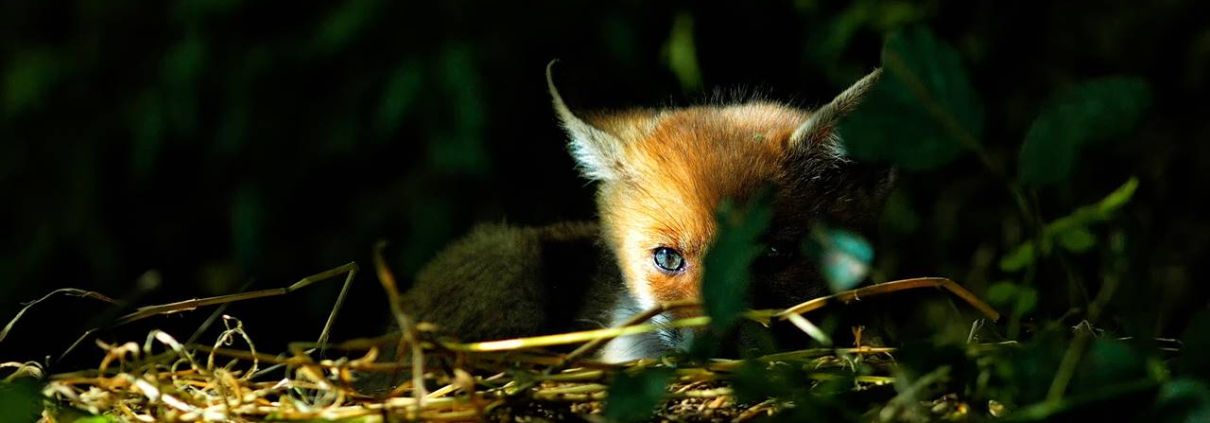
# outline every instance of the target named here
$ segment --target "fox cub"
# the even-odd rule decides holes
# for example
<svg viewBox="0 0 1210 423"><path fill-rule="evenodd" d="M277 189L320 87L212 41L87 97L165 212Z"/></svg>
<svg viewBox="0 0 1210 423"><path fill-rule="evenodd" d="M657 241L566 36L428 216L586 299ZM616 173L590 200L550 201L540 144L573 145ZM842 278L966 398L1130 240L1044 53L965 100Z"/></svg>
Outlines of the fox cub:
<svg viewBox="0 0 1210 423"><path fill-rule="evenodd" d="M895 175L892 168L855 162L846 156L837 120L853 110L880 75L877 69L821 107L810 111L765 101L665 109L638 109L607 113L574 113L564 102L554 84L549 64L546 76L555 111L570 139L569 149L584 177L597 183L598 222L559 223L544 227L481 226L443 251L417 274L414 285L404 294L402 309L418 320L433 323L462 341L502 339L614 326L660 303L699 298L704 258L716 233L716 208L725 197L742 201L764 185L774 186L771 226L762 243L770 249L753 263L750 290L752 308L784 308L828 293L817 265L797 249L816 222L825 221L861 231L871 230ZM597 358L611 362L653 357L677 348L686 348L694 330L669 327L649 334L616 338L601 349ZM656 325L698 312L688 311L655 316Z"/></svg>

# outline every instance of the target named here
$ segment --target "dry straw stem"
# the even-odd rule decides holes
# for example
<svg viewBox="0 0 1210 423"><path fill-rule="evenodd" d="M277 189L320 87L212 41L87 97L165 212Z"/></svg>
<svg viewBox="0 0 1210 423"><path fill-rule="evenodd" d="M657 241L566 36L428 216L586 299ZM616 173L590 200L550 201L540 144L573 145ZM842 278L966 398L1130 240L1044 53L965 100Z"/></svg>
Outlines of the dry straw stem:
<svg viewBox="0 0 1210 423"><path fill-rule="evenodd" d="M375 266L381 283L388 296L391 311L394 318L403 335L400 341L406 341L411 347L411 356L413 364L413 385L414 397L418 404L423 404L426 395L424 380L424 359L422 346L418 341L417 333L409 316L404 313L400 307L400 298L393 274L386 265L382 257L382 251L386 245L386 241L380 241L376 246L374 252ZM397 345L396 357L402 356L403 343Z"/></svg>
<svg viewBox="0 0 1210 423"><path fill-rule="evenodd" d="M12 328L21 317L25 314L27 310L41 302L46 300L55 295L62 294L80 297L92 298L112 304L118 304L118 302L102 294L92 291L83 290L74 288L61 288L53 291L38 299L25 304L19 311L6 325L0 332L0 343L4 340Z"/></svg>
<svg viewBox="0 0 1210 423"><path fill-rule="evenodd" d="M358 264L352 262L314 275L306 277L287 287L188 300L165 304L140 307L133 312L117 319L110 327L115 327L153 316L187 311L211 305L224 305L236 302L288 294L318 282L343 274L347 275L340 294L319 337L319 344L326 344L330 331L351 284L358 270ZM1 341L10 328L29 307L59 292L95 298L114 304L119 303L99 293L71 288L63 288L55 291L28 305L14 318L0 335ZM82 341L99 329L94 328L85 332L66 350L60 355L60 359L73 351Z"/></svg>
<svg viewBox="0 0 1210 423"><path fill-rule="evenodd" d="M931 277L900 280L883 283L810 300L787 309L778 313L777 317L784 320L790 319L790 315L800 314L820 309L830 304L836 303L847 304L854 301L859 301L864 297L869 297L907 290L933 287L945 289L962 299L985 315L993 321L999 321L1000 314L972 293L948 278Z"/></svg>
<svg viewBox="0 0 1210 423"><path fill-rule="evenodd" d="M793 316L824 308L830 304L844 304L870 297L913 289L930 288L942 288L959 297L994 321L999 321L1000 314L965 288L946 278L928 277L888 282L817 298L780 311L766 310L756 310L748 314L749 318L760 321L767 316L774 316L783 320L796 320ZM569 333L463 344L447 343L447 348L458 351L477 352L508 351L570 344L591 341L587 346L597 347L601 343L617 337L652 332L661 327L653 324L637 324L670 309L699 306L695 303L683 302L658 306L617 327ZM673 321L666 325L674 327L695 327L709 324L709 317L692 317ZM573 358L577 357L590 349L584 347L584 351L573 351Z"/></svg>
<svg viewBox="0 0 1210 423"><path fill-rule="evenodd" d="M394 277L381 259L381 246L375 252L377 274L392 303L392 313L404 330L401 335L329 343L327 328L318 343L292 343L284 355L259 353L238 320L223 315L227 328L211 345L180 343L166 333L154 330L143 344L98 344L106 354L96 369L51 375L43 393L74 407L94 413L107 413L126 421L262 421L271 419L389 421L401 418L431 421L475 421L516 404L537 401L540 409L593 413L606 398L611 374L616 370L671 366L676 373L666 398L676 404L664 410L720 410L729 406L736 422L775 412L779 404L770 401L747 407L735 405L730 388L719 384L745 363L741 360L713 360L697 366L678 365L674 361L650 359L616 365L585 358L609 339L656 330L647 320L669 310L700 307L696 302L668 303L635 316L618 328L466 344L433 338L435 334L414 321L398 305ZM825 381L845 376L864 386L889 385L894 378L878 374L852 375L853 357L861 357L878 372L888 372L893 362L878 358L894 353L895 348L820 348L780 353L754 359L761 363L783 362L806 366L810 380ZM939 277L897 281L825 297L784 310L752 310L745 316L765 323L825 307L906 289L941 288L960 296L995 320L999 315L954 282ZM301 280L290 287L144 307L120 320L118 324L158 314L288 293L318 281L346 273L346 286L325 327L333 321L357 267L352 263ZM410 372L412 379L386 397L370 397L354 389L358 372ZM379 347L411 348L412 363L375 363ZM709 324L707 317L690 317L670 323L684 328ZM316 349L344 352L343 358L320 359L310 356ZM550 353L544 347L582 343L570 354ZM426 366L425 355L454 366ZM99 298L107 297L69 289L62 292ZM230 347L234 339L242 340L248 350ZM971 345L971 350L997 348L1003 345ZM215 365L217 357L231 358L225 366ZM205 354L207 361L198 363L196 354ZM23 368L15 363L7 363L2 368ZM283 376L268 376L280 369ZM430 393L426 384L436 385Z"/></svg>

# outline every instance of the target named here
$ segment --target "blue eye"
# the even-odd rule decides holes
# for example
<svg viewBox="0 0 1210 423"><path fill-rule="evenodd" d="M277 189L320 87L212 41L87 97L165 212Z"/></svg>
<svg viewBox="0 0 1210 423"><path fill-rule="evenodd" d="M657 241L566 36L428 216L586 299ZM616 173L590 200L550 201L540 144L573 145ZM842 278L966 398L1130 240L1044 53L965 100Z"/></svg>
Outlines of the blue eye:
<svg viewBox="0 0 1210 423"><path fill-rule="evenodd" d="M653 256L655 264L660 270L668 273L681 271L684 267L684 260L680 253L672 248L665 247L661 247L654 250Z"/></svg>

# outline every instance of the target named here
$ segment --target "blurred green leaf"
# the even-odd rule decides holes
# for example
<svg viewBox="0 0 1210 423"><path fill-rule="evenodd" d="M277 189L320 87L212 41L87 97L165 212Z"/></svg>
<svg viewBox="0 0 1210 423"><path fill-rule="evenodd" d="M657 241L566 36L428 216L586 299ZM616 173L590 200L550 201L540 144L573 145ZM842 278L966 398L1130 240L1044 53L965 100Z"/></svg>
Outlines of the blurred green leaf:
<svg viewBox="0 0 1210 423"><path fill-rule="evenodd" d="M1016 295L1017 287L1012 282L1002 281L994 284L989 288L987 296L989 302L995 305L1009 305L1010 303Z"/></svg>
<svg viewBox="0 0 1210 423"><path fill-rule="evenodd" d="M711 319L711 327L721 333L730 328L747 306L747 288L749 283L751 262L761 254L763 249L758 240L763 235L771 220L771 214L769 190L764 190L746 205L739 205L729 200L722 201L717 212L718 232L714 242L703 261L704 273L702 287L705 312Z"/></svg>
<svg viewBox="0 0 1210 423"><path fill-rule="evenodd" d="M367 25L370 20L377 16L382 2L376 0L349 0L337 9L329 13L317 32L315 41L317 50L326 53L331 53L341 49L356 37Z"/></svg>
<svg viewBox="0 0 1210 423"><path fill-rule="evenodd" d="M871 21L872 25L878 29L885 31L904 26L916 22L922 21L928 14L927 6L918 2L906 1L882 1L875 5L873 15Z"/></svg>
<svg viewBox="0 0 1210 423"><path fill-rule="evenodd" d="M1119 340L1108 338L1103 338L1094 340L1085 357L1081 362L1081 367L1073 383L1074 392L1090 392L1095 391L1102 387L1147 379L1149 375L1147 357L1131 345Z"/></svg>
<svg viewBox="0 0 1210 423"><path fill-rule="evenodd" d="M1022 287L1018 292L1017 300L1015 302L1013 310L1014 314L1018 316L1023 316L1034 310L1038 301L1038 293L1033 287Z"/></svg>
<svg viewBox="0 0 1210 423"><path fill-rule="evenodd" d="M694 43L694 19L689 13L680 13L674 19L671 34L665 48L669 68L677 77L685 91L699 91L702 86L702 77Z"/></svg>
<svg viewBox="0 0 1210 423"><path fill-rule="evenodd" d="M805 377L800 378L795 376L804 376L796 369L779 363L765 363L755 360L745 360L737 371L728 376L728 380L732 385L738 401L749 403L758 403L769 398L788 398L798 386L807 381Z"/></svg>
<svg viewBox="0 0 1210 423"><path fill-rule="evenodd" d="M1178 378L1167 383L1162 386L1156 398L1156 410L1161 417L1152 421L1179 423L1201 423L1210 421L1210 390L1205 381L1187 378Z"/></svg>
<svg viewBox="0 0 1210 423"><path fill-rule="evenodd" d="M213 150L227 154L233 154L240 151L248 139L253 116L253 94L259 79L271 65L273 60L269 48L262 44L257 44L239 58L240 64L232 74L228 76L225 90L226 104L223 109L215 134L216 141L213 145Z"/></svg>
<svg viewBox="0 0 1210 423"><path fill-rule="evenodd" d="M971 86L967 73L953 47L938 39L926 28L914 28L892 34L887 38L882 55L884 74L854 113L842 120L839 130L848 153L857 159L874 162L890 162L908 170L923 170L938 167L956 159L967 148L977 148L984 121L982 106Z"/></svg>
<svg viewBox="0 0 1210 423"><path fill-rule="evenodd" d="M404 117L415 103L423 81L422 71L418 63L413 61L408 61L397 68L392 74L380 100L377 113L376 130L380 136L387 136L395 132L399 127Z"/></svg>
<svg viewBox="0 0 1210 423"><path fill-rule="evenodd" d="M186 37L171 48L166 54L164 60L163 77L169 85L194 85L205 64L205 42L202 36L193 35Z"/></svg>
<svg viewBox="0 0 1210 423"><path fill-rule="evenodd" d="M434 166L446 172L476 175L482 175L489 172L490 159L484 139L487 119L487 112L484 106L486 101L482 96L484 89L481 79L481 72L476 59L476 49L467 45L451 45L446 48L438 62L438 73L443 90L450 97L449 112L455 119L450 132L439 132L430 136L428 141L429 159Z"/></svg>
<svg viewBox="0 0 1210 423"><path fill-rule="evenodd" d="M1006 281L1002 281L994 284L989 288L987 296L989 303L998 307L1007 308L1011 309L1014 316L1019 317L1026 315L1036 307L1038 299L1037 291L1033 287L1022 286Z"/></svg>
<svg viewBox="0 0 1210 423"><path fill-rule="evenodd" d="M1041 115L1033 122L1021 148L1019 166L1021 183L1033 186L1051 184L1067 179L1076 163L1080 150L1087 144L1120 136L1135 127L1141 119L1150 101L1150 91L1146 82L1138 78L1113 77L1098 79L1082 83L1057 95L1044 107Z"/></svg>
<svg viewBox="0 0 1210 423"><path fill-rule="evenodd" d="M8 116L16 116L39 104L50 88L61 76L62 65L57 57L48 51L28 51L9 57L9 63L4 67L3 96L4 113Z"/></svg>
<svg viewBox="0 0 1210 423"><path fill-rule="evenodd" d="M1002 257L1000 261L999 266L1002 271L1011 272L1018 271L1027 267L1034 262L1035 257L1034 246L1031 242L1027 241L1011 252Z"/></svg>
<svg viewBox="0 0 1210 423"><path fill-rule="evenodd" d="M196 132L199 80L205 68L207 58L206 41L200 35L189 35L172 47L166 54L162 71L162 76L164 80L162 110L159 114L167 118L166 122L170 124L169 128L176 133L191 136Z"/></svg>
<svg viewBox="0 0 1210 423"><path fill-rule="evenodd" d="M1078 253L1087 251L1095 245L1096 239L1094 235L1085 227L1075 227L1070 230L1063 232L1058 235L1058 242L1067 250Z"/></svg>
<svg viewBox="0 0 1210 423"><path fill-rule="evenodd" d="M43 409L43 398L36 380L28 378L20 378L10 381L0 380L0 411L5 422L34 422L39 419Z"/></svg>
<svg viewBox="0 0 1210 423"><path fill-rule="evenodd" d="M666 388L674 373L672 369L666 368L645 369L636 375L632 375L625 372L619 372L609 389L604 411L604 415L608 420L616 422L631 422L648 420L652 415L656 406L660 403L666 393Z"/></svg>
<svg viewBox="0 0 1210 423"><path fill-rule="evenodd" d="M832 292L844 291L852 288L868 276L874 253L871 245L865 239L854 233L842 229L818 227L812 240L817 244L806 248L807 252L816 251L815 256L819 261L823 273Z"/></svg>
<svg viewBox="0 0 1210 423"><path fill-rule="evenodd" d="M119 420L111 416L101 415L93 416L76 419L71 423L117 423Z"/></svg>
<svg viewBox="0 0 1210 423"><path fill-rule="evenodd" d="M806 53L812 62L824 71L829 81L838 84L851 80L862 75L863 70L844 57L853 40L865 31L887 32L896 28L924 21L932 12L932 7L918 2L873 0L861 0L849 3L848 7L831 18L825 19L821 27L813 29L806 45ZM819 4L807 5L799 4L800 9L815 9ZM813 15L821 15L814 11L805 13Z"/></svg>
<svg viewBox="0 0 1210 423"><path fill-rule="evenodd" d="M1128 181L1097 203L1081 207L1069 215L1058 219L1046 225L1043 230L1041 256L1048 257L1052 242L1057 238L1063 247L1075 252L1086 251L1095 244L1095 240L1087 229L1089 225L1110 220L1115 212L1129 202L1138 186L1138 178L1132 177ZM1034 248L1033 241L1026 241L1000 260L1000 269L1007 272L1019 271L1033 262L1034 256Z"/></svg>
<svg viewBox="0 0 1210 423"><path fill-rule="evenodd" d="M1095 205L1095 210L1087 213L1103 220L1108 218L1112 213L1129 203L1138 185L1138 178L1132 177L1122 186L1112 192Z"/></svg>

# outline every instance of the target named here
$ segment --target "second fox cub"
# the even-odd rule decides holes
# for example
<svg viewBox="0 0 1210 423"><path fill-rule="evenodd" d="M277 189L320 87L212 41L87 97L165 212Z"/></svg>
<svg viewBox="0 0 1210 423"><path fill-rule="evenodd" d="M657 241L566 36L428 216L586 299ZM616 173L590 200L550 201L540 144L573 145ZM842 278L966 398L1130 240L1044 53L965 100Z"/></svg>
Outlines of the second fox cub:
<svg viewBox="0 0 1210 423"><path fill-rule="evenodd" d="M781 308L827 294L819 267L797 249L816 222L825 221L861 231L872 229L894 175L892 168L857 163L846 156L837 120L854 109L879 76L878 69L814 111L763 101L667 109L638 109L612 113L573 113L556 90L548 65L547 80L555 110L570 138L570 150L585 177L597 183L598 222L566 223L534 228L486 225L444 250L418 274L413 287L404 296L403 310L467 342L609 327L662 302L699 298L704 258L716 234L716 208L726 197L741 201L766 184L774 187L772 222L762 243L771 248L753 263L750 291L753 308ZM673 348L684 348L692 336L692 329L666 328L650 334L614 339L599 353L602 360L616 362L656 356ZM654 317L657 325L685 315L675 314Z"/></svg>

